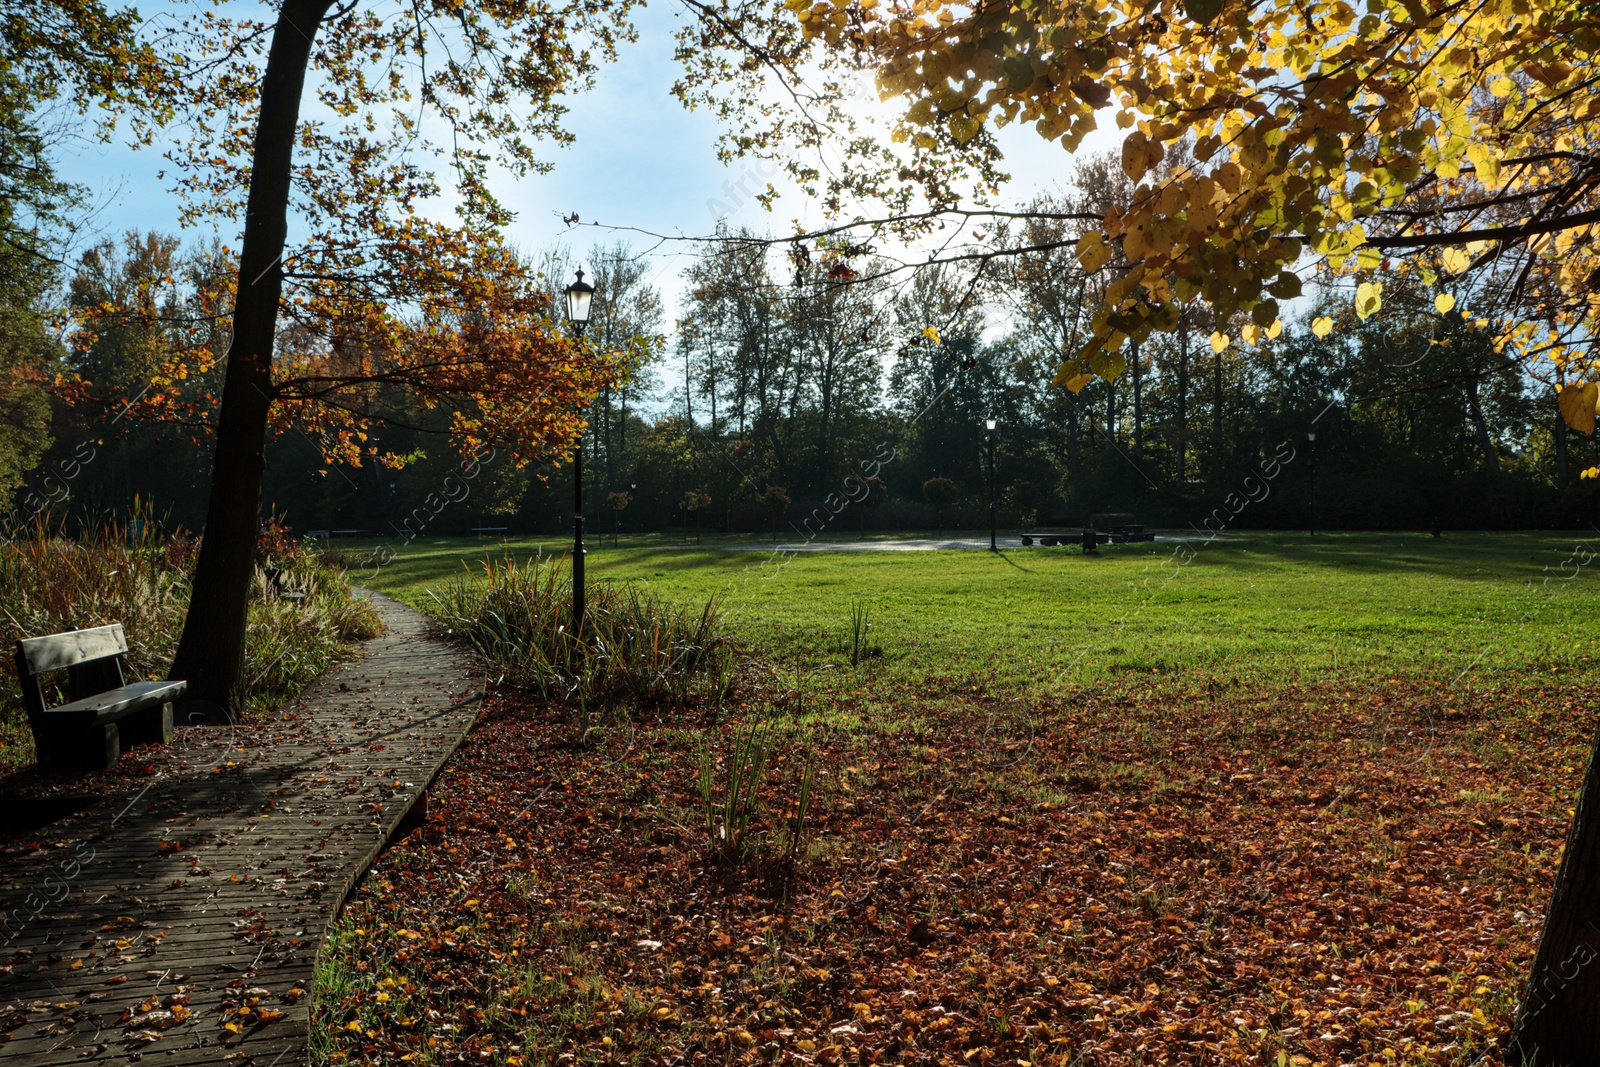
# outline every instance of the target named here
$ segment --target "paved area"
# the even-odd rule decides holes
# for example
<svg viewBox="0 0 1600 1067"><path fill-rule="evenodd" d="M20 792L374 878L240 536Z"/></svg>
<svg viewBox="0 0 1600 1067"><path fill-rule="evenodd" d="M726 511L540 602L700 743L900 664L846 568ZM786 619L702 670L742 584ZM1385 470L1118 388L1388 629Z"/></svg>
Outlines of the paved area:
<svg viewBox="0 0 1600 1067"><path fill-rule="evenodd" d="M738 543L715 546L702 546L737 551L794 553L799 552L894 552L989 549L990 543L987 537L955 537L951 538L913 538L886 540L830 540ZM1155 544L1173 544L1207 540L1207 535L1172 533L1155 535ZM1000 550L1025 550L1019 535L1005 535L996 539ZM1073 537L1071 548L1077 548L1076 534L1058 534L1057 536ZM1052 551L1062 546L1045 549L1036 543L1030 550Z"/></svg>
<svg viewBox="0 0 1600 1067"><path fill-rule="evenodd" d="M271 721L230 728L197 727L182 731L142 789L64 820L0 849L0 1063L45 1067L69 1064L232 1064L289 1067L307 1062L313 967L327 928L348 893L474 723L478 704L462 651L428 635L423 616L387 598L373 596L389 633L366 644L362 658L329 671Z"/></svg>

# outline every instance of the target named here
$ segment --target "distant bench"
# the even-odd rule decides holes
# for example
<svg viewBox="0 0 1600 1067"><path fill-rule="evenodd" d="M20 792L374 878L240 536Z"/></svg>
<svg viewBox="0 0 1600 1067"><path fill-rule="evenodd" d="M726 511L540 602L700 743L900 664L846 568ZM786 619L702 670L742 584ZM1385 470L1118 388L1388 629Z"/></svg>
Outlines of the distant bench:
<svg viewBox="0 0 1600 1067"><path fill-rule="evenodd" d="M1052 534L1022 535L1022 544L1029 547L1036 542L1045 547L1052 547L1079 544L1089 551L1091 545L1153 542L1155 538L1154 532L1139 524L1124 524L1107 528L1085 527L1080 534Z"/></svg>
<svg viewBox="0 0 1600 1067"><path fill-rule="evenodd" d="M107 770L115 765L123 747L145 742L165 743L173 737L173 702L187 690L185 680L125 683L123 668L128 647L122 625L111 625L19 640L16 647L17 672L41 767ZM68 702L51 708L41 678L63 669L66 673Z"/></svg>
<svg viewBox="0 0 1600 1067"><path fill-rule="evenodd" d="M291 601L302 601L306 600L306 593L299 591L291 591L283 582L284 569L270 565L263 568L264 572L273 591L280 599Z"/></svg>
<svg viewBox="0 0 1600 1067"><path fill-rule="evenodd" d="M1102 543L1115 543L1153 542L1155 538L1154 532L1147 530L1145 526L1134 524L1112 526L1102 531L1097 531Z"/></svg>

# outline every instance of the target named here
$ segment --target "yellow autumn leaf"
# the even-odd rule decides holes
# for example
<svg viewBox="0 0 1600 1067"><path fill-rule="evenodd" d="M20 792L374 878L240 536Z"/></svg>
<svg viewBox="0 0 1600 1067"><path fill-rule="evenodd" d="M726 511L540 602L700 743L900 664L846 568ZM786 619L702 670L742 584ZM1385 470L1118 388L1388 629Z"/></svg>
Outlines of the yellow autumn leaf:
<svg viewBox="0 0 1600 1067"><path fill-rule="evenodd" d="M1078 261L1085 271L1091 273L1097 271L1111 259L1111 249L1106 243L1103 235L1098 232L1089 232L1079 238L1076 248Z"/></svg>
<svg viewBox="0 0 1600 1067"><path fill-rule="evenodd" d="M1123 373L1126 368L1126 358L1116 352L1102 350L1094 355L1090 362L1090 368L1094 374L1108 381L1113 381Z"/></svg>
<svg viewBox="0 0 1600 1067"><path fill-rule="evenodd" d="M1210 345L1214 353L1219 354L1223 352L1229 345L1229 337L1221 332L1213 332L1210 337Z"/></svg>
<svg viewBox="0 0 1600 1067"><path fill-rule="evenodd" d="M1463 248L1449 247L1442 252L1441 259L1442 265L1447 272L1453 274L1459 274L1466 270L1472 260L1470 256Z"/></svg>
<svg viewBox="0 0 1600 1067"><path fill-rule="evenodd" d="M1323 316L1315 319L1312 324L1312 331L1315 336L1319 338L1325 338L1332 331L1334 324L1333 318L1327 316Z"/></svg>
<svg viewBox="0 0 1600 1067"><path fill-rule="evenodd" d="M936 346L942 343L938 329L933 326L928 326L923 329L922 334Z"/></svg>
<svg viewBox="0 0 1600 1067"><path fill-rule="evenodd" d="M1355 303L1355 310L1358 317L1364 321L1381 309L1382 303L1382 282L1363 282L1358 285Z"/></svg>
<svg viewBox="0 0 1600 1067"><path fill-rule="evenodd" d="M975 136L982 128L982 122L964 112L959 112L949 117L948 125L952 138L959 144L964 144Z"/></svg>
<svg viewBox="0 0 1600 1067"><path fill-rule="evenodd" d="M1152 143L1141 130L1135 130L1124 140L1122 150L1122 168L1129 178L1137 183L1153 164L1151 157L1153 151L1157 162L1163 152L1159 143Z"/></svg>
<svg viewBox="0 0 1600 1067"><path fill-rule="evenodd" d="M1446 293L1441 293L1436 296L1434 303L1435 308L1438 313L1443 314L1447 313L1452 310L1455 305L1455 298L1452 294Z"/></svg>
<svg viewBox="0 0 1600 1067"><path fill-rule="evenodd" d="M1585 434L1594 433L1596 414L1596 402L1600 395L1600 385L1589 383L1565 385L1558 394L1558 404L1562 417L1569 427Z"/></svg>

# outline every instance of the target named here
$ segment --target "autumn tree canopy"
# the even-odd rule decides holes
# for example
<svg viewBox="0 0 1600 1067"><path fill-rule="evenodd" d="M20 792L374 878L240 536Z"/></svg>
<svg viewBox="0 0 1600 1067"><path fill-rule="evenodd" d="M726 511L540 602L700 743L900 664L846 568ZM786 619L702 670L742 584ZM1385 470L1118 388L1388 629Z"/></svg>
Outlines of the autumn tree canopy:
<svg viewBox="0 0 1600 1067"><path fill-rule="evenodd" d="M684 91L711 93L715 77L732 78L749 101L757 77L778 70L792 87L772 120L745 115L727 150L746 153L794 142L794 115L847 124L842 69L866 68L898 111L897 154L847 155L833 171L802 173L834 197L893 190L900 223L922 224L959 204L964 176L981 199L1003 181L993 132L1023 122L1070 152L1103 120L1126 132L1121 161L1135 188L1089 232L1072 238L1085 269L1113 271L1088 339L1064 358L1057 381L1070 386L1121 373L1125 343L1176 328L1182 306L1204 300L1221 323L1242 312L1249 323L1216 343L1258 340L1312 274L1347 281L1355 314L1363 319L1382 308L1384 276L1413 275L1436 290L1438 309L1488 331L1506 358L1537 362L1563 392L1562 410L1573 427L1592 430L1599 372L1592 349L1600 302L1600 254L1590 236L1600 217L1600 98L1595 91L1600 23L1580 0L1338 0L1261 4L1229 0L1088 0L1082 3L946 3L939 0L785 0L791 19L724 3L716 29L699 31L747 62L703 69Z"/></svg>
<svg viewBox="0 0 1600 1067"><path fill-rule="evenodd" d="M293 423L333 458L404 462L374 443L372 430L401 411L412 429L443 429L469 453L492 441L516 462L566 449L581 425L581 411L621 362L574 343L550 327L548 289L561 281L534 277L502 239L509 215L490 192L488 174L498 165L514 176L543 167L534 145L564 139L562 95L582 88L630 31L631 0L557 4L413 2L394 7L327 0L283 0L267 10L180 6L151 22L81 0L35 0L41 29L7 27L7 68L69 69L84 95L143 134L165 129L176 188L186 197L186 221L210 221L238 239L234 276L214 302L228 328L193 332L202 341L152 353L149 386L134 395L127 415L183 419L211 428L215 445L212 486L190 608L172 670L213 713L237 708L242 690L244 628L269 428ZM220 390L198 394L184 382L218 375ZM98 308L93 318L104 326L123 308Z"/></svg>
<svg viewBox="0 0 1600 1067"><path fill-rule="evenodd" d="M542 278L504 242L509 216L485 180L491 167L504 166L513 176L548 167L535 151L539 142L565 142L560 95L582 88L625 37L627 3L546 8L520 4L473 7L421 4L390 11L360 4L284 6L278 17L310 32L303 120L294 124L285 242L268 269L282 284L268 392L273 427L310 433L331 461L402 463L407 458L381 448L381 428L404 403L422 426L443 432L465 453L491 441L518 462L566 448L581 423L581 402L604 384L609 363L551 331L549 290L565 280ZM186 221L220 228L236 273L256 146L273 24L255 10L193 12L142 36L142 45L168 72L161 85L137 97L132 86L110 104L148 127L154 104L182 119L166 127L167 155ZM186 383L208 379L229 352L239 279L222 276L210 326L173 341L152 367L153 389L130 389L128 417L210 426L217 417L221 391L197 391ZM95 331L147 312L136 304L93 307L85 322ZM65 387L80 392L101 383L71 381Z"/></svg>

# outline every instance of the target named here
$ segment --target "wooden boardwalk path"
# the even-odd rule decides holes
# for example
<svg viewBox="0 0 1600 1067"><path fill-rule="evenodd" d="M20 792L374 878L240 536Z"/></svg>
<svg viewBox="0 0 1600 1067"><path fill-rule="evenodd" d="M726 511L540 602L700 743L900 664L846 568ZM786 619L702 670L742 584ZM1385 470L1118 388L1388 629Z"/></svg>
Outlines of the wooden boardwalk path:
<svg viewBox="0 0 1600 1067"><path fill-rule="evenodd" d="M0 848L0 1063L45 1067L69 1064L248 1064L290 1067L307 1062L313 967L326 930L348 892L474 722L478 705L462 651L427 634L423 616L387 598L374 597L389 633L366 644L364 657L328 672L273 720L236 727L183 729L142 790L45 828L37 836Z"/></svg>

